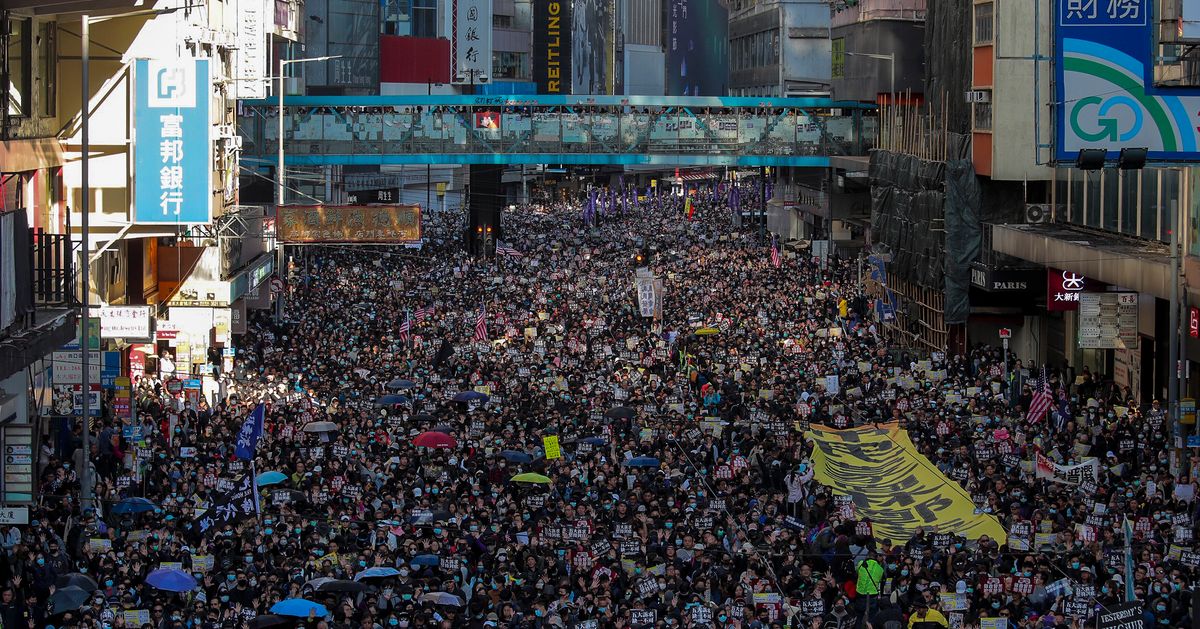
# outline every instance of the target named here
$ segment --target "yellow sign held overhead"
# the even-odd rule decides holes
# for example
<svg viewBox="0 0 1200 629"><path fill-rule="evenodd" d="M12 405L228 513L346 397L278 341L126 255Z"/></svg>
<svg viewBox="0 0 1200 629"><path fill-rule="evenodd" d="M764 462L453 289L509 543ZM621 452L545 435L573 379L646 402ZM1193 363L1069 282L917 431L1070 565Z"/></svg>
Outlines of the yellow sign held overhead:
<svg viewBox="0 0 1200 629"><path fill-rule="evenodd" d="M977 513L971 497L959 484L943 475L927 458L917 452L907 433L894 422L873 427L839 431L814 424L805 435L816 443L812 458L816 480L830 487L838 494L852 496L856 511L865 519L870 518L875 538L897 544L906 543L919 528L957 534L974 540L986 535L999 544L1007 543L1006 532L994 516Z"/></svg>
<svg viewBox="0 0 1200 629"><path fill-rule="evenodd" d="M543 443L547 461L561 458L561 451L558 436L548 436L543 438Z"/></svg>

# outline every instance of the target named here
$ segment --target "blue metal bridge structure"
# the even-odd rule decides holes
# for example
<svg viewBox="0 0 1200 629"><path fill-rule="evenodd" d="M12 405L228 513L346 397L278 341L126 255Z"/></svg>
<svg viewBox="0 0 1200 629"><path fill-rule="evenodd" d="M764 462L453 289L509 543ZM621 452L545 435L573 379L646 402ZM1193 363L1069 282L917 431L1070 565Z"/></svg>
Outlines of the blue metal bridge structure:
<svg viewBox="0 0 1200 629"><path fill-rule="evenodd" d="M874 105L817 98L770 98L529 95L525 96L289 96L284 101L284 158L286 166L438 164L511 164L828 167L832 156L865 156L879 135ZM238 122L244 166L263 167L277 163L279 106L276 100L241 101Z"/></svg>

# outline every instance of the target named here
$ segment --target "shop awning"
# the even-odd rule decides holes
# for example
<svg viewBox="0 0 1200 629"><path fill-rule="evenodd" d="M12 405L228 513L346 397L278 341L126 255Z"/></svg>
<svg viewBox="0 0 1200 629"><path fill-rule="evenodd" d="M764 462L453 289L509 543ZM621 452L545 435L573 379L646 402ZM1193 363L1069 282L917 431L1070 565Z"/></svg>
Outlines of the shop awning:
<svg viewBox="0 0 1200 629"><path fill-rule="evenodd" d="M995 251L1045 266L1069 270L1109 284L1166 299L1170 297L1170 251L1167 245L1064 224L1010 224L992 226L992 246Z"/></svg>

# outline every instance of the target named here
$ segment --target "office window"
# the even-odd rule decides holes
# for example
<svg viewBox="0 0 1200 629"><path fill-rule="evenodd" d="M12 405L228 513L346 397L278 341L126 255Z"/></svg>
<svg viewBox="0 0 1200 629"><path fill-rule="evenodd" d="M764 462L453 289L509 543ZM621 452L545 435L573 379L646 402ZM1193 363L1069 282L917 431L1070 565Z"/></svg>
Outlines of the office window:
<svg viewBox="0 0 1200 629"><path fill-rule="evenodd" d="M433 38L438 36L437 12L437 0L383 0L382 9L381 32L388 35L424 37Z"/></svg>
<svg viewBox="0 0 1200 629"><path fill-rule="evenodd" d="M990 102L977 102L973 104L973 127L975 130L988 131L992 130L992 111Z"/></svg>
<svg viewBox="0 0 1200 629"><path fill-rule="evenodd" d="M831 59L832 63L831 74L832 78L837 79L845 77L845 38L837 38L832 40L831 45Z"/></svg>
<svg viewBox="0 0 1200 629"><path fill-rule="evenodd" d="M52 117L56 115L57 50L56 45L57 31L55 22L39 23L37 44L38 48L40 76L40 114L45 117Z"/></svg>
<svg viewBox="0 0 1200 629"><path fill-rule="evenodd" d="M493 27L509 29L513 28L514 17L510 15L505 15L493 14Z"/></svg>
<svg viewBox="0 0 1200 629"><path fill-rule="evenodd" d="M8 32L7 59L7 66L1 69L7 82L7 111L10 116L24 117L29 115L31 74L31 18L9 18L5 26Z"/></svg>
<svg viewBox="0 0 1200 629"><path fill-rule="evenodd" d="M526 79L530 78L529 58L527 53L498 51L493 53L493 76L497 79Z"/></svg>
<svg viewBox="0 0 1200 629"><path fill-rule="evenodd" d="M974 4L974 43L977 45L992 44L993 40L993 3L990 2Z"/></svg>

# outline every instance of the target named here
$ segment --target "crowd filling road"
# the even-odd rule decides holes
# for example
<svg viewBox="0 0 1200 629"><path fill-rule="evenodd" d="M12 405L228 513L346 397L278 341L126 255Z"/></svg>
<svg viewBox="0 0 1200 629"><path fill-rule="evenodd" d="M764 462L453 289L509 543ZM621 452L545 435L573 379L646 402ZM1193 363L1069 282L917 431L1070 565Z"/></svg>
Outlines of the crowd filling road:
<svg viewBox="0 0 1200 629"><path fill-rule="evenodd" d="M506 212L501 256L471 258L461 247L461 216L428 216L423 249L312 246L295 261L284 323L257 312L241 337L222 401L185 403L165 378L149 374L136 386L136 426L122 430L109 404L92 431L96 508L80 504L80 429L59 446L45 446L40 463L40 500L29 525L0 527L0 622L3 628L466 627L1083 627L1133 594L1148 627L1191 627L1195 580L1196 456L1171 470L1164 410L1088 372L1046 371L1053 402L1044 414L1031 414L1042 368L981 345L958 357L904 350L888 345L859 286L856 261L832 259L823 269L806 250L781 252L777 267L770 242L733 223L727 206L702 194L690 221L677 197L581 220L578 206L538 205ZM922 521L905 540L872 533L868 506L842 498L854 489L823 484L813 456L812 426L866 430L895 421L945 479L946 489L972 497L976 516L994 518L1008 536L968 536ZM664 286L659 318L642 316L634 280L637 254ZM1039 455L1063 470L1091 469L1092 475L1046 478L1031 465ZM262 437L246 440L253 427L261 403Z"/></svg>

